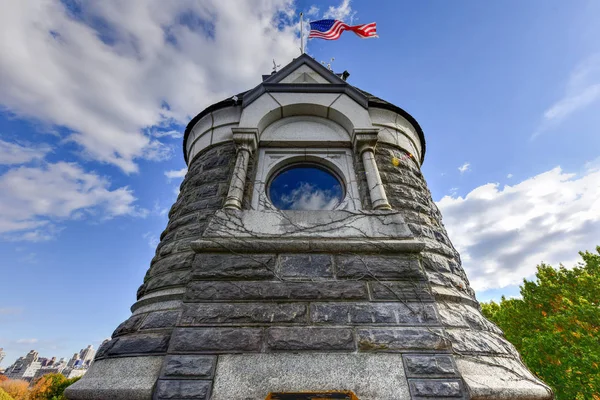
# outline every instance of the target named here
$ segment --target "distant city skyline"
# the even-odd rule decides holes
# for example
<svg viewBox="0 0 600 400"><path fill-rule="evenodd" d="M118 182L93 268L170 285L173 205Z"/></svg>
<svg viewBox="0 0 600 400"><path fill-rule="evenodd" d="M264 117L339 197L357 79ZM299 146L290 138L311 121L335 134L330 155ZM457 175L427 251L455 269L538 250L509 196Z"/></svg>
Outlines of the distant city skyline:
<svg viewBox="0 0 600 400"><path fill-rule="evenodd" d="M58 358L55 356L49 357L40 357L38 352L32 349L26 354L17 358L14 362L6 367L3 374L10 379L33 381L46 374L51 373L61 373L68 378L83 375L93 362L96 351L91 344L71 356L68 363L64 357ZM0 348L0 363L3 358L2 348Z"/></svg>

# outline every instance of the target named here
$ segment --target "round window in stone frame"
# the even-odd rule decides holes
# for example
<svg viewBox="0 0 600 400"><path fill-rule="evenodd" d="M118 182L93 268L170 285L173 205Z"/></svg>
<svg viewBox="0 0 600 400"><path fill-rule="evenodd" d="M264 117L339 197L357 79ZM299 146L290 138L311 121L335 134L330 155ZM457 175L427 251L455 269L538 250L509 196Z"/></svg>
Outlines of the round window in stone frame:
<svg viewBox="0 0 600 400"><path fill-rule="evenodd" d="M331 173L339 179L343 192L343 197L337 206L332 210L326 211L345 210L353 211L361 209L358 188L354 166L353 154L351 149L345 148L260 148L258 152L258 160L256 176L253 188L251 205L253 210L278 210L271 201L268 193L270 180L286 169L298 165L310 165L322 168ZM310 212L315 210L306 210Z"/></svg>

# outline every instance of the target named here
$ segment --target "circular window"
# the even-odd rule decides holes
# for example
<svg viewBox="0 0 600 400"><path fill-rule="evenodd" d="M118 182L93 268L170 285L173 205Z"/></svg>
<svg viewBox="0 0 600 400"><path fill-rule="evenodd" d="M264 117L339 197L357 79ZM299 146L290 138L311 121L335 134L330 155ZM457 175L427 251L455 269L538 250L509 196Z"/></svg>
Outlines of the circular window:
<svg viewBox="0 0 600 400"><path fill-rule="evenodd" d="M335 173L320 165L304 163L289 166L277 172L270 181L267 188L268 195L273 205L280 210L334 210L341 202L345 196L343 183Z"/></svg>

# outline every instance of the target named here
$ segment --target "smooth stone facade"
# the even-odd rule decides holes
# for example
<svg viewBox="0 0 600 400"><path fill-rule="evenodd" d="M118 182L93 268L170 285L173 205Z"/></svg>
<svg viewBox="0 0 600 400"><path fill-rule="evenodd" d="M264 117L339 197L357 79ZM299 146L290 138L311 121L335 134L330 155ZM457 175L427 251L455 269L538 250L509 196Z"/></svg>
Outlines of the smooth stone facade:
<svg viewBox="0 0 600 400"><path fill-rule="evenodd" d="M217 367L212 400L248 399L264 399L269 392L281 392L342 391L351 388L360 400L394 400L411 398L402 366L402 359L400 355L387 354L383 355L359 354L320 353L302 354L280 353L276 354L230 355L220 357Z"/></svg>

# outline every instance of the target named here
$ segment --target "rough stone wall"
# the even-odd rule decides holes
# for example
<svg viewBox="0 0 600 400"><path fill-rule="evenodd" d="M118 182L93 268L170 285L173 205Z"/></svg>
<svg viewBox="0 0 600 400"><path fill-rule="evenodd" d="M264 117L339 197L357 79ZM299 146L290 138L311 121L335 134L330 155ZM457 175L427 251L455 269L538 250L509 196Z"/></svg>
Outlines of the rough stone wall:
<svg viewBox="0 0 600 400"><path fill-rule="evenodd" d="M426 250L420 254L342 253L253 252L242 254L231 251L195 253L189 243L202 235L211 217L224 203L235 161L235 149L232 142L207 149L192 161L178 198L169 213L169 221L143 284L138 291L139 301L132 308L134 314L114 331L112 340L98 351L95 359L118 358L140 355L164 355L159 378L154 390L154 399L210 399L218 358L226 354L255 353L391 353L401 355L403 372L413 399L469 398L455 357L465 357L527 373L513 347L504 340L499 330L481 316L456 252L447 237L440 215L416 163L398 149L385 145L377 146L376 158L389 201L395 210L402 213L414 235L426 243ZM255 160L251 160L248 179L253 180ZM356 171L359 178L365 174L358 160ZM368 197L365 181L360 184L364 199Z"/></svg>
<svg viewBox="0 0 600 400"><path fill-rule="evenodd" d="M481 398L522 398L528 389L532 398L549 398L550 393L524 366L516 349L505 339L501 330L482 316L475 295L461 266L460 256L452 245L443 225L441 213L435 204L417 163L408 153L389 145L379 144L376 150L376 160L388 199L393 209L401 212L413 234L426 244L425 250L420 254L423 268L435 299L440 322L451 349L468 386L475 388L472 398L479 398L479 394L487 392L491 396ZM492 374L486 382L472 381L466 374L474 369L486 370L481 375ZM542 390L536 392L534 385ZM522 388L528 386L527 390Z"/></svg>
<svg viewBox="0 0 600 400"><path fill-rule="evenodd" d="M167 351L172 330L180 316L180 300L183 294L183 289L190 279L194 254L190 247L190 242L200 236L205 229L211 215L222 206L229 187L229 181L235 160L235 149L233 143L226 143L208 149L193 161L181 186L178 198L169 212L169 222L161 237L161 241L156 250L156 254L137 294L138 300L146 295L161 294L138 302L133 308L134 314L116 328L112 336L112 340L100 348L96 355L96 361L105 358L139 355L164 355Z"/></svg>

